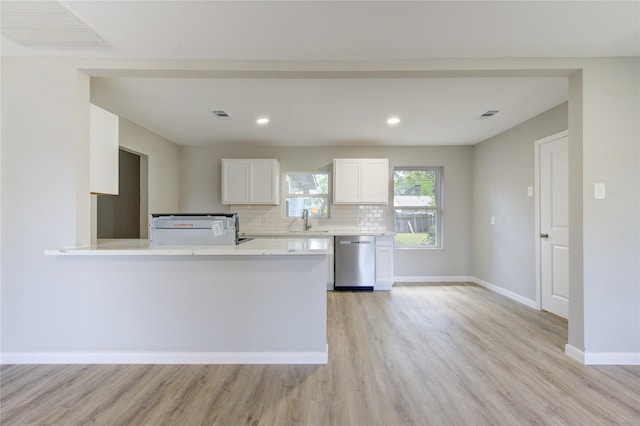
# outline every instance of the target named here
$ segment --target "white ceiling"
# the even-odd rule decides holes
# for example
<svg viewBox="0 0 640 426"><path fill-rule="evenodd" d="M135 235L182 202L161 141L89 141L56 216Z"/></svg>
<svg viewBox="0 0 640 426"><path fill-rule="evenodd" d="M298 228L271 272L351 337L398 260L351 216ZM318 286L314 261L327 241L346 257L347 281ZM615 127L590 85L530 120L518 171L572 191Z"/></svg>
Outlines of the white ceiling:
<svg viewBox="0 0 640 426"><path fill-rule="evenodd" d="M139 79L132 78L101 79L92 81L92 101L106 109L115 111L179 144L239 143L294 146L311 145L460 145L476 143L567 100L567 81L561 78L440 78L418 79ZM208 111L222 109L232 116L232 120L220 120ZM481 114L493 108L501 111L493 118L482 120L475 119ZM402 123L393 127L385 124L389 115L399 115ZM254 121L264 114L272 121L266 126L259 126Z"/></svg>
<svg viewBox="0 0 640 426"><path fill-rule="evenodd" d="M91 28L111 41L115 47L85 51L91 56L138 58L214 59L237 60L378 60L444 58L515 57L640 56L639 10L637 1L407 1L61 1L63 5ZM79 50L49 48L49 53L59 55L79 54ZM10 43L2 46L10 56L17 50ZM45 52L32 50L33 55Z"/></svg>
<svg viewBox="0 0 640 426"><path fill-rule="evenodd" d="M2 56L46 56L261 61L385 61L459 58L640 56L640 1L467 2L337 1L258 2L184 1L64 1L60 3L70 11L75 25L83 22L98 35L90 36L100 42L83 45L72 30L72 42L64 43L65 31L58 27L48 34L45 14L25 14L9 22L7 10L19 10L3 0L3 32L14 37L31 29L30 44L18 44L2 35ZM507 78L499 76L488 78L95 78L92 82L92 101L179 144L207 144L236 143L282 145L370 144L474 144L505 130L568 99L565 78ZM207 111L223 108L234 120L220 121ZM473 119L490 108L501 110L492 120ZM390 129L384 122L392 113L401 116L401 124ZM271 116L268 126L257 127L254 120L261 114ZM8 28L21 23L25 28ZM45 42L39 47L38 37Z"/></svg>

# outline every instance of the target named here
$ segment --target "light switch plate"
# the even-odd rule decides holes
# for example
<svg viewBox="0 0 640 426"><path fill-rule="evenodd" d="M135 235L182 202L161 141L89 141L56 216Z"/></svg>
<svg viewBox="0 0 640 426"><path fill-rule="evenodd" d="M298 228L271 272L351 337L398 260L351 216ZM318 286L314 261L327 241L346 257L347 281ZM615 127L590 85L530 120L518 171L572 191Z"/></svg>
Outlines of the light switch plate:
<svg viewBox="0 0 640 426"><path fill-rule="evenodd" d="M594 184L594 198L597 199L605 199L606 197L606 187L604 183L598 183Z"/></svg>
<svg viewBox="0 0 640 426"><path fill-rule="evenodd" d="M528 186L527 189L527 197L532 197L533 195L533 188L532 186Z"/></svg>
<svg viewBox="0 0 640 426"><path fill-rule="evenodd" d="M495 225L495 216L491 216L490 219L490 221L491 225Z"/></svg>

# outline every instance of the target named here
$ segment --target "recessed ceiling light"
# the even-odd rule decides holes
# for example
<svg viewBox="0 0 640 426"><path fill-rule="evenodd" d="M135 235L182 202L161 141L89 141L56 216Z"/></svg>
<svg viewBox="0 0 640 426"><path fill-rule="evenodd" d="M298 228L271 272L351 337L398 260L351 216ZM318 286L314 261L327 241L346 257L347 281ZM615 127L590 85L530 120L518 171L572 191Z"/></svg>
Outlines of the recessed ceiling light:
<svg viewBox="0 0 640 426"><path fill-rule="evenodd" d="M392 116L387 119L387 124L390 125L396 125L400 123L400 118L396 116Z"/></svg>
<svg viewBox="0 0 640 426"><path fill-rule="evenodd" d="M256 120L256 123L260 125L264 125L268 123L269 123L269 118L265 117L261 117Z"/></svg>

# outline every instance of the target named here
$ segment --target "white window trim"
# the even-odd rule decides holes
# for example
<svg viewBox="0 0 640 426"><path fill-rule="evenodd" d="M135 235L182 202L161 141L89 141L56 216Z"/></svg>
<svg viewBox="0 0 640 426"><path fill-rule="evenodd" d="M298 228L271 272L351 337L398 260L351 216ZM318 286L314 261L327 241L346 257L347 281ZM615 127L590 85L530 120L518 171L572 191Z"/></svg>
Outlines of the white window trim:
<svg viewBox="0 0 640 426"><path fill-rule="evenodd" d="M287 204L286 202L287 198L304 198L312 196L318 198L326 198L327 202L327 217L313 217L312 220L327 220L331 218L331 192L332 186L331 175L329 172L319 171L297 171L293 170L283 172L281 182L283 198L282 218L289 219L296 218L293 216L287 216ZM327 175L328 183L327 194L318 194L314 195L304 194L288 194L287 174L297 174L323 174Z"/></svg>
<svg viewBox="0 0 640 426"><path fill-rule="evenodd" d="M395 249L404 250L440 250L444 248L443 221L444 215L443 210L444 174L442 166L397 166L393 168L393 172L400 170L405 171L427 171L434 170L436 173L436 180L437 184L435 190L436 207L416 206L401 206L406 209L423 210L436 210L436 244L428 246L414 245L410 245L394 246ZM394 204L392 209L394 224L395 227L395 214L396 208ZM395 188L394 186L393 197L395 197Z"/></svg>

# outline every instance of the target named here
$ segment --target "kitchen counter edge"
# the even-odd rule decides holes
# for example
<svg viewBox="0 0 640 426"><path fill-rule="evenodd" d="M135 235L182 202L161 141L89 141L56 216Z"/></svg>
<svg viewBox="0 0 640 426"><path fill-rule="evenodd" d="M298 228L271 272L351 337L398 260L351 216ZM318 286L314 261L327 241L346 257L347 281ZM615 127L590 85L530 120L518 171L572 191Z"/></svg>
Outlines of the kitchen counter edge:
<svg viewBox="0 0 640 426"><path fill-rule="evenodd" d="M109 256L135 255L140 256L239 256L272 255L327 255L333 253L333 246L330 238L296 238L292 236L292 238L282 239L257 238L238 245L232 245L208 246L204 245L184 246L150 246L148 240L101 240L90 246L44 250L44 254L53 256L68 255Z"/></svg>
<svg viewBox="0 0 640 426"><path fill-rule="evenodd" d="M298 231L257 231L247 230L245 231L240 231L239 234L244 237L272 237L276 236L278 237L289 236L293 238L297 237L312 238L318 238L340 236L395 236L396 233L391 231L373 231L369 232L355 231L330 231L320 230Z"/></svg>

